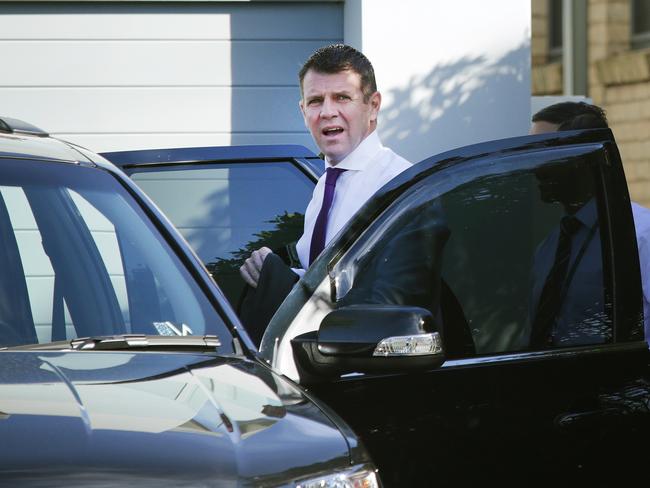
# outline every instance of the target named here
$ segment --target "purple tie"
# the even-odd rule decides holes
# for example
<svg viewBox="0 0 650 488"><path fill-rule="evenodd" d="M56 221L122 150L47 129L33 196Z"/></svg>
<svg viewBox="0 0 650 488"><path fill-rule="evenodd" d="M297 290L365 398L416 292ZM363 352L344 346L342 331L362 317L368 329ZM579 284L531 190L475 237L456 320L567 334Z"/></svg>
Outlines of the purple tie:
<svg viewBox="0 0 650 488"><path fill-rule="evenodd" d="M326 171L326 177L323 201L318 215L316 221L312 235L310 250L309 265L315 260L325 247L325 239L329 213L332 203L335 190L336 182L340 174L347 170L344 169L328 167Z"/></svg>

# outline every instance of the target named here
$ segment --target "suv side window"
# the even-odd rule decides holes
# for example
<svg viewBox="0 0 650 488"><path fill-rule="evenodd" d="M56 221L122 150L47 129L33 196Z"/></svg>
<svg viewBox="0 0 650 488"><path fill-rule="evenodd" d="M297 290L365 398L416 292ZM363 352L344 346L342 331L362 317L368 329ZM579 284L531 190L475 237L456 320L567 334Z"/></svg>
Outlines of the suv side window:
<svg viewBox="0 0 650 488"><path fill-rule="evenodd" d="M304 211L311 197L313 183L292 163L273 162L269 163L236 163L213 165L185 165L162 168L138 169L131 177L157 204L190 243L213 276L231 303L235 306L243 289L243 282L239 277L239 268L252 251L263 246L271 248L293 266L300 265L292 261L293 253L292 246L303 232Z"/></svg>
<svg viewBox="0 0 650 488"><path fill-rule="evenodd" d="M514 159L501 167L507 170L488 170L474 177L463 177L441 184L442 175L437 173L414 186L411 191L395 202L334 267L337 307L365 303L412 305L429 309L442 327L449 356L453 357L610 342L612 335L611 298L608 267L604 261L601 240L605 233L599 219L596 168L587 158L574 158L547 164L522 163Z"/></svg>

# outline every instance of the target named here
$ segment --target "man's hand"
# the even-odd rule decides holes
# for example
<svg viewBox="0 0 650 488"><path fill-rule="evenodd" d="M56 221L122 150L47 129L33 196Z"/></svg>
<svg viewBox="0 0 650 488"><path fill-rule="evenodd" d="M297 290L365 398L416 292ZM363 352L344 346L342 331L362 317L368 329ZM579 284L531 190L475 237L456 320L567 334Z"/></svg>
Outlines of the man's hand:
<svg viewBox="0 0 650 488"><path fill-rule="evenodd" d="M257 287L258 282L261 270L265 259L268 254L273 253L268 247L263 247L251 253L251 255L240 268L240 275L246 283L255 288Z"/></svg>

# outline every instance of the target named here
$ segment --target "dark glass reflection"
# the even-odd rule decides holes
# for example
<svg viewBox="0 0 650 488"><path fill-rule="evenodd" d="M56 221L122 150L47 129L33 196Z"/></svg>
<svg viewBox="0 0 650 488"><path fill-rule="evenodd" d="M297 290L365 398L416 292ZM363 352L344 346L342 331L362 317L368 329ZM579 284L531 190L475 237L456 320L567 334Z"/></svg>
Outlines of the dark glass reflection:
<svg viewBox="0 0 650 488"><path fill-rule="evenodd" d="M304 225L304 215L300 213L291 213L285 212L264 223L271 225L271 229L252 234L254 238L235 251L230 252L231 258L218 257L214 260L206 263L207 268L232 305L237 304L245 285L239 274L239 269L252 252L262 247L267 247L283 258L286 263L292 267L300 268L301 266L295 253L295 244L302 234Z"/></svg>
<svg viewBox="0 0 650 488"><path fill-rule="evenodd" d="M376 224L376 231L357 243L336 267L338 306L360 303L383 303L424 307L432 311L447 337L445 347L454 355L484 354L607 342L611 337L611 304L608 299L602 253L595 180L591 168L583 161L576 163L563 161L531 170L521 170L503 174L480 176L441 195L436 195L434 187L399 203ZM568 217L577 222L574 234L567 240L562 277L555 277L542 295L554 263L560 235L560 223Z"/></svg>

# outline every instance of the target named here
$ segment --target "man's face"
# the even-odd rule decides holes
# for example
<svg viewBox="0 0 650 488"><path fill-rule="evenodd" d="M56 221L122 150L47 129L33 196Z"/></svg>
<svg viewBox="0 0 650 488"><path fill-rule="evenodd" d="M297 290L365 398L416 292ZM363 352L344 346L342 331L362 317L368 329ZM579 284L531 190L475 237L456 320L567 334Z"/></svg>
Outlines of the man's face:
<svg viewBox="0 0 650 488"><path fill-rule="evenodd" d="M544 121L538 121L532 123L529 133L529 135L533 135L546 133L553 132L557 131L559 127L559 124L555 124L550 122Z"/></svg>
<svg viewBox="0 0 650 488"><path fill-rule="evenodd" d="M381 101L380 93L376 92L365 103L361 85L361 78L359 74L348 70L333 74L320 73L310 69L303 78L300 106L306 125L319 148L334 166L349 154L374 130Z"/></svg>

